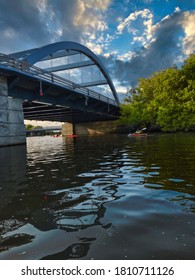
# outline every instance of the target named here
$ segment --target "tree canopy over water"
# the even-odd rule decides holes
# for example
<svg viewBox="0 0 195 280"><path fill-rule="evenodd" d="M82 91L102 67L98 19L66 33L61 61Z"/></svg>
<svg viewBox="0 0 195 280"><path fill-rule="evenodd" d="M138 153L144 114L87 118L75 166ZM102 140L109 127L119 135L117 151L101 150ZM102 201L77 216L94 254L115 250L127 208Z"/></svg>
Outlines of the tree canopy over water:
<svg viewBox="0 0 195 280"><path fill-rule="evenodd" d="M148 78L144 78L140 79L137 88L131 89L124 101L121 107L121 112L120 123L127 125L134 125L139 127L157 125L164 131L172 131L189 129L195 127L195 54L191 54L184 62L183 66L179 69L175 66L153 74Z"/></svg>

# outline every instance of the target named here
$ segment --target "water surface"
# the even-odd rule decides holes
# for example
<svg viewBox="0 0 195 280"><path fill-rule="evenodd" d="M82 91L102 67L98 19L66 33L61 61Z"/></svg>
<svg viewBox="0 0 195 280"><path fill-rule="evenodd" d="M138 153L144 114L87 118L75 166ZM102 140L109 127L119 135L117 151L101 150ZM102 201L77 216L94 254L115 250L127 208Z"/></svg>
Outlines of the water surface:
<svg viewBox="0 0 195 280"><path fill-rule="evenodd" d="M0 259L195 259L195 134L151 135L147 137L128 137L124 135L111 135L95 137L79 137L74 139L45 137L32 137L27 139L27 146L21 146L0 148Z"/></svg>

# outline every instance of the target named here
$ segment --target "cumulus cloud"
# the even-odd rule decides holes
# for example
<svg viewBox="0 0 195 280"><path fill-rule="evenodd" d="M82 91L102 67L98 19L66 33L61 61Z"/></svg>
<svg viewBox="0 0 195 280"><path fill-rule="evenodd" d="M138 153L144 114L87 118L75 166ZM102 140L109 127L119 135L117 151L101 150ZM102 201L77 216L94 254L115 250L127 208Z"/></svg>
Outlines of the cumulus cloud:
<svg viewBox="0 0 195 280"><path fill-rule="evenodd" d="M115 78L120 80L122 85L126 86L130 85L133 87L137 85L139 78L143 77L147 77L153 73L174 65L177 61L177 57L181 56L182 53L189 54L195 50L194 43L194 32L195 28L194 23L194 13L185 12L183 13L179 12L178 9L171 15L165 17L158 23L150 27L153 39L148 46L142 46L139 51L137 51L133 54L131 59L127 61L124 61L120 59L114 61L113 56L112 59ZM181 42L180 34L184 30L185 34L185 38ZM140 37L135 37L134 36L135 40L141 41L143 39ZM148 12L144 14L150 14ZM135 18L132 15L131 18Z"/></svg>
<svg viewBox="0 0 195 280"><path fill-rule="evenodd" d="M38 45L45 39L46 41L49 36L50 31L47 27L47 20L44 21L41 15L42 11L41 9L44 4L44 1L40 1L36 0L32 1L25 1L21 0L15 1L1 0L0 18L1 40L1 51L21 49L21 46L26 46L30 43L31 45L35 41Z"/></svg>
<svg viewBox="0 0 195 280"><path fill-rule="evenodd" d="M1 0L0 16L1 44L1 52L13 52L42 45L61 40L71 40L83 43L87 38L91 37L92 39L97 37L99 32L104 32L107 28L107 24L104 15L109 5L111 0L79 0L69 1L59 0L55 1L51 0L37 0L29 1L19 0L15 1L7 0Z"/></svg>
<svg viewBox="0 0 195 280"><path fill-rule="evenodd" d="M77 0L77 6L74 17L73 18L73 24L76 26L82 26L85 30L86 32L95 31L93 30L99 31L103 31L107 29L107 25L105 20L103 18L101 11L105 11L107 8L110 2L110 0L94 0L88 1L84 0Z"/></svg>
<svg viewBox="0 0 195 280"><path fill-rule="evenodd" d="M142 10L133 12L135 13L130 13L130 15L128 17L121 21L117 28L119 34L121 34L124 30L126 26L130 32L131 30L131 26L132 22L136 20L139 16L142 18L152 18L152 14L151 14L149 9L146 9Z"/></svg>
<svg viewBox="0 0 195 280"><path fill-rule="evenodd" d="M103 48L102 50L101 45L90 42L86 42L86 46L96 54L96 55L100 55L103 51Z"/></svg>
<svg viewBox="0 0 195 280"><path fill-rule="evenodd" d="M119 36L126 32L127 31L130 35L131 41L132 41L131 45L137 44L139 41L141 46L146 47L149 43L153 41L154 28L153 27L153 18L154 16L152 12L148 9L144 9L144 10L135 11L134 13L130 13L128 17L120 21L119 25L117 27L117 31Z"/></svg>
<svg viewBox="0 0 195 280"><path fill-rule="evenodd" d="M179 13L177 12L164 18L157 24L151 27L153 34L154 38L151 42L148 47L143 47L133 55L132 54L132 58L128 61L117 60L114 62L115 66L114 65L115 73L114 72L115 78L120 80L122 85L126 86L131 85L133 88L138 83L138 79L147 77L153 73L172 66L176 63L176 59L181 52L181 47L179 44L179 40L178 35L182 30L182 24L186 27L186 31L188 35L188 43L191 44L191 27L192 27L186 19L186 14ZM141 38L137 38L136 40L141 40ZM187 42L186 38L184 42ZM189 20L189 14L188 17Z"/></svg>
<svg viewBox="0 0 195 280"><path fill-rule="evenodd" d="M179 7L176 7L174 11L175 12L180 12L181 11Z"/></svg>
<svg viewBox="0 0 195 280"><path fill-rule="evenodd" d="M182 26L185 34L185 38L184 36L182 43L183 51L186 55L192 54L191 53L195 52L195 11L191 12L193 13L187 12L185 12L183 17L181 21Z"/></svg>

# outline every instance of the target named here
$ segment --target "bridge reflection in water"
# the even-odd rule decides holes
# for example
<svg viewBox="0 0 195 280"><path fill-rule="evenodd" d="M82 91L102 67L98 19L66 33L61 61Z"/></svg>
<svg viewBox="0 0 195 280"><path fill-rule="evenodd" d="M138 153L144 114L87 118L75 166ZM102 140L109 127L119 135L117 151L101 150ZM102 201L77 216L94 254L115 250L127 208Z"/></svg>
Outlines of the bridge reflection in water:
<svg viewBox="0 0 195 280"><path fill-rule="evenodd" d="M112 153L113 147L107 145L102 150L102 145L96 146L96 154L98 154L98 158L87 157L87 150L80 150L81 141L87 147L89 143L89 150L93 142L91 138L80 138L77 146L77 139L58 139L47 136L41 137L29 138L27 144L28 148L27 161L28 165L26 167L26 159L25 146L11 147L5 148L4 164L7 176L1 178L2 186L1 193L3 192L1 207L1 225L3 240L1 243L1 251L5 251L4 255L6 259L6 250L12 248L11 255L18 251L16 246L24 246L28 242L29 254L32 249L33 244L40 242L38 237L41 232L45 232L45 236L58 232L57 235L63 231L68 234L66 243L75 238L75 234L86 229L100 226L104 229L112 227L112 223L101 223L106 211L105 205L109 202L118 199L117 190L117 183L112 180L112 176L117 178L120 176L115 174L114 168L111 177L110 170L106 171L106 167L99 166L98 162L104 155L105 148L108 148ZM52 254L50 258L76 258L86 256L91 243L97 239L94 237L81 237L79 242L75 243L71 241L65 250L56 254ZM14 177L13 182L9 175L10 165L10 151L14 149L12 167L12 171L18 178ZM90 172L86 172L88 166L90 166ZM47 242L46 243L40 246L47 247ZM17 154L22 149L23 153ZM43 142L48 143L43 146Z"/></svg>

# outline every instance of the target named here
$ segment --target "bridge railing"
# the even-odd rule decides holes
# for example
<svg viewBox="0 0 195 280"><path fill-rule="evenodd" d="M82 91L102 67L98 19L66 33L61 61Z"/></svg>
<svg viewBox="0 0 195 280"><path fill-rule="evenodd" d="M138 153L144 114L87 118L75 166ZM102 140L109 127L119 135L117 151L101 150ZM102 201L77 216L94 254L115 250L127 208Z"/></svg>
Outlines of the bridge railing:
<svg viewBox="0 0 195 280"><path fill-rule="evenodd" d="M8 55L2 54L0 54L0 64L9 68L13 68L23 73L24 72L28 73L33 76L40 79L40 81L48 81L54 84L73 90L86 96L86 97L90 97L106 102L106 103L118 106L117 102L115 100L105 96L90 89L83 87L80 85L62 77L42 69L38 67L33 65L33 66L29 65L27 62L18 60Z"/></svg>

